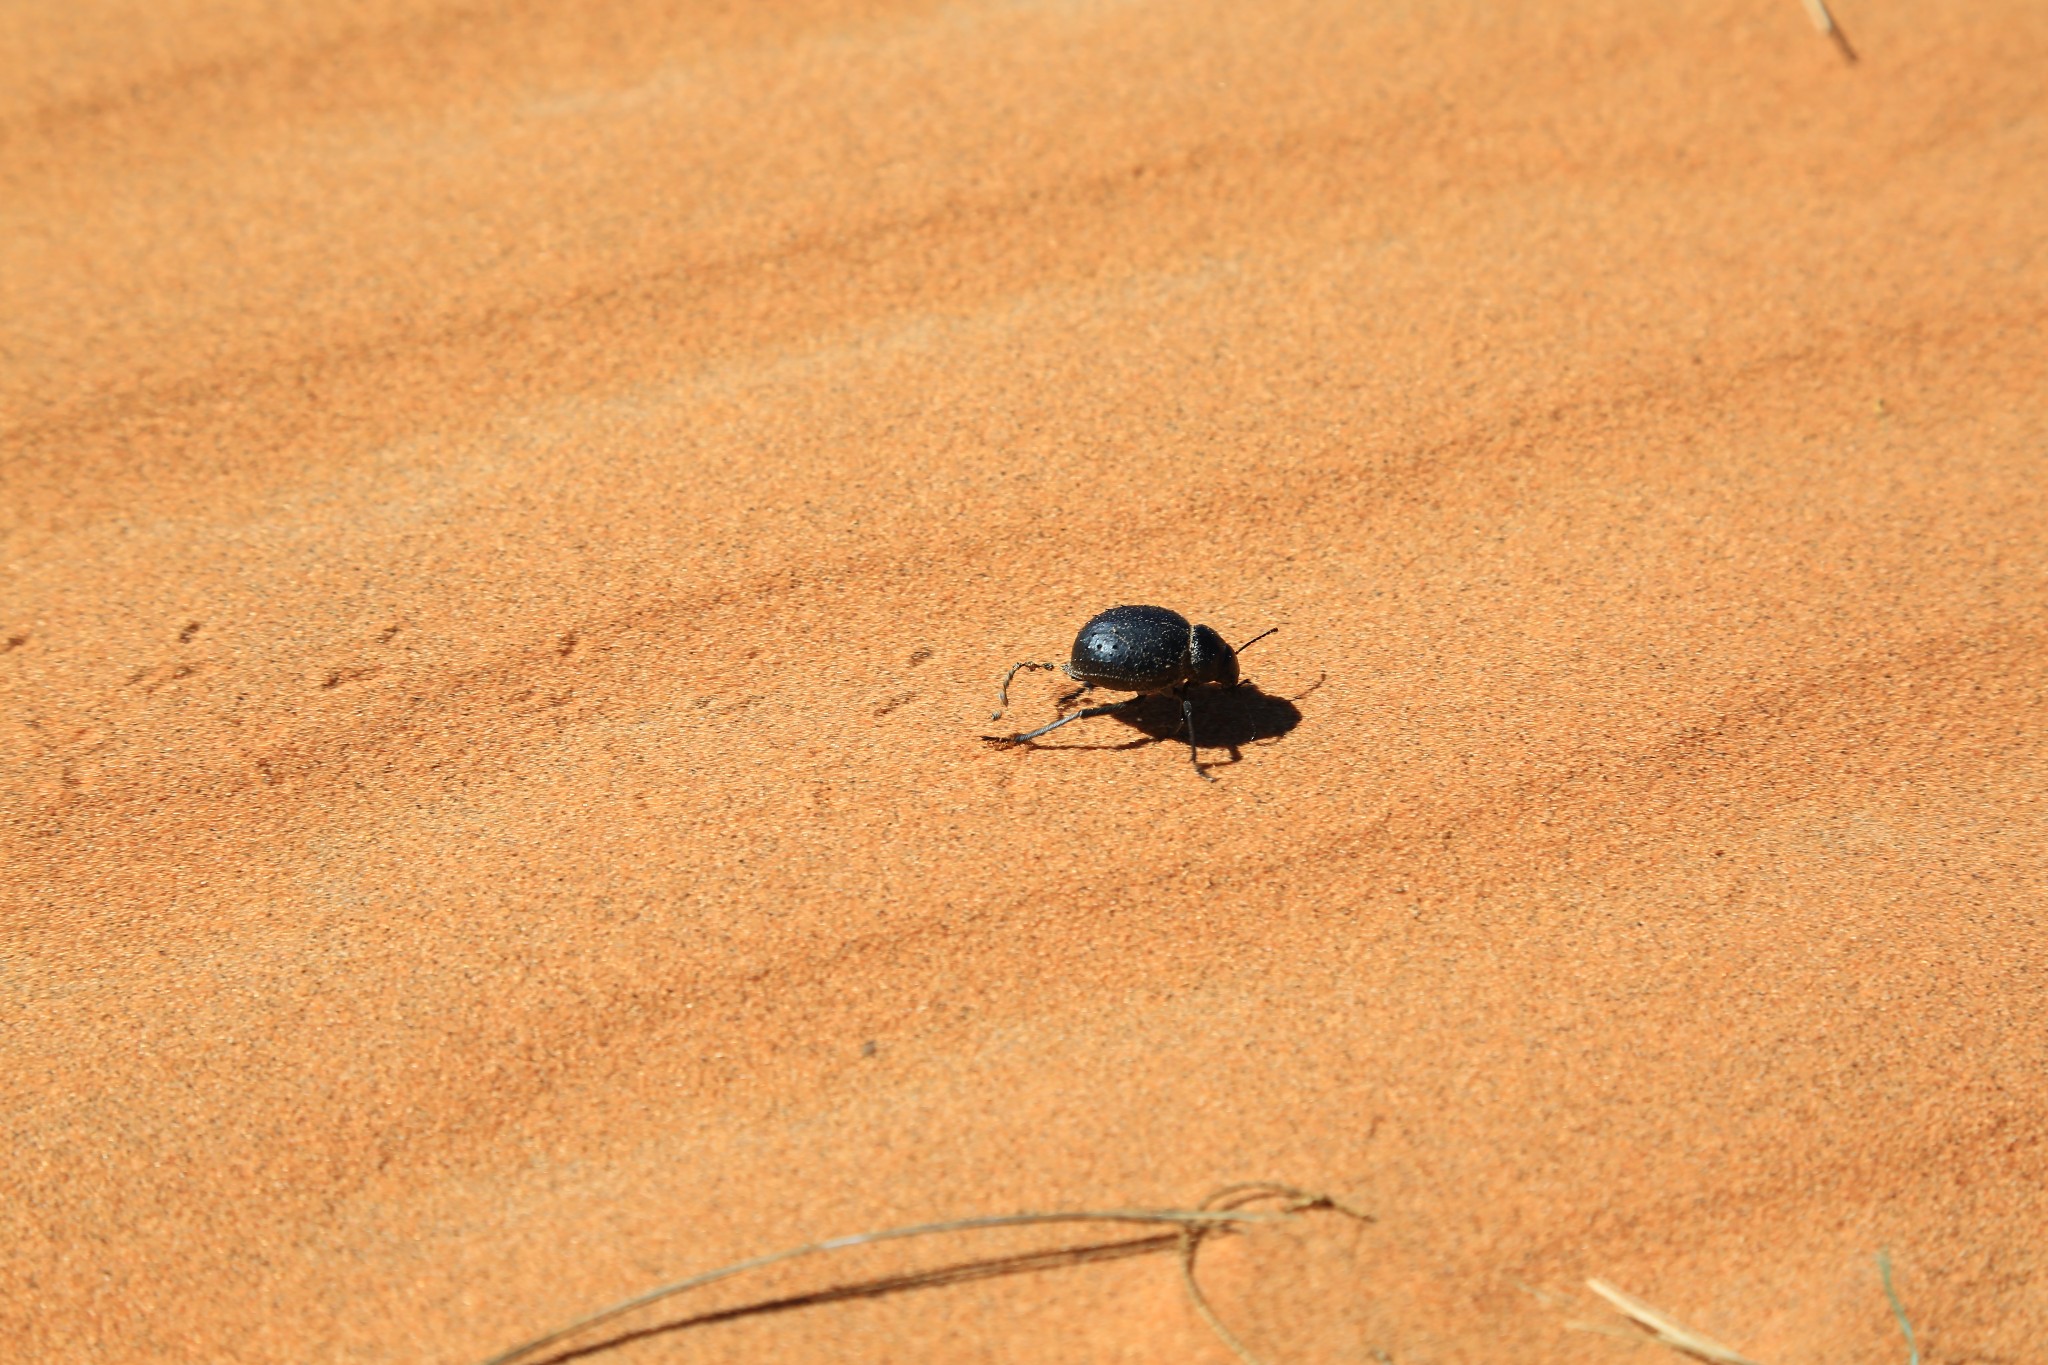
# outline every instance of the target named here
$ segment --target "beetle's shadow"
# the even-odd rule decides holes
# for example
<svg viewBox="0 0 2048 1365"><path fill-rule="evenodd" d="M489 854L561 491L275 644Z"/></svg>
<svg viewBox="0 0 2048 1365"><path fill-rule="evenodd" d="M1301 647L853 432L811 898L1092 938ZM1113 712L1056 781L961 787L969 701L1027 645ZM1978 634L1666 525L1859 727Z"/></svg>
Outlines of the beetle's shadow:
<svg viewBox="0 0 2048 1365"><path fill-rule="evenodd" d="M1303 717L1299 709L1287 698L1269 694L1248 682L1231 689L1195 688L1190 690L1195 732L1201 750L1228 749L1231 763L1240 761L1242 747L1280 738L1295 729ZM1132 749L1170 740L1180 742L1186 741L1184 718L1180 699L1170 693L1145 696L1127 709L1105 716L1141 733L1142 738L1108 744L1032 742L1034 747L1074 749Z"/></svg>
<svg viewBox="0 0 2048 1365"><path fill-rule="evenodd" d="M1201 749L1224 748L1234 751L1248 745L1285 736L1298 725L1303 715L1292 702L1247 684L1228 689L1190 689L1195 735ZM1126 711L1116 713L1113 718L1155 740L1186 739L1184 713L1179 699L1170 695L1148 696Z"/></svg>

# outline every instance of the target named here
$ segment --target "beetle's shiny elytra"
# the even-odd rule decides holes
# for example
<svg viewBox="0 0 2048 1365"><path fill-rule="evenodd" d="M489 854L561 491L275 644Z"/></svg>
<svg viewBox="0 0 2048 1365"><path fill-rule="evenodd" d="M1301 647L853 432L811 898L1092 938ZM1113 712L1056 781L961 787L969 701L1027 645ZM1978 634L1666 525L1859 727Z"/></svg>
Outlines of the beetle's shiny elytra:
<svg viewBox="0 0 2048 1365"><path fill-rule="evenodd" d="M1182 701L1183 727L1189 736L1191 759L1199 776L1213 781L1198 759L1188 687L1198 683L1231 689L1240 682L1237 652L1215 630L1205 625L1193 625L1180 614L1158 606L1128 605L1111 608L1088 621L1076 636L1068 662L1023 662L1012 667L999 689L999 706L991 719L999 719L1007 705L1007 688L1019 670L1058 670L1082 686L1062 699L1063 703L1095 688L1138 693L1125 701L1086 708L1033 731L1007 736L983 736L997 743L1023 743L1070 722L1122 710L1150 695L1171 691Z"/></svg>
<svg viewBox="0 0 2048 1365"><path fill-rule="evenodd" d="M1063 670L1076 681L1099 687L1150 693L1196 681L1232 687L1239 679L1235 652L1212 627L1192 625L1178 613L1154 606L1118 606L1090 620L1076 636L1070 658Z"/></svg>

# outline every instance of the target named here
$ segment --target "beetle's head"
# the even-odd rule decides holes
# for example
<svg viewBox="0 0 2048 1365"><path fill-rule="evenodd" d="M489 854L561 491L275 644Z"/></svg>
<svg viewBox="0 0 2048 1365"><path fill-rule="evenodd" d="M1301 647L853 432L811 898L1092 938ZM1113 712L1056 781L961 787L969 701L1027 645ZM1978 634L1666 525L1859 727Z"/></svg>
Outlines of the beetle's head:
<svg viewBox="0 0 2048 1365"><path fill-rule="evenodd" d="M1239 667L1235 650L1215 631L1204 624L1193 627L1190 643L1189 672L1191 681L1215 684L1224 687L1233 687L1239 682Z"/></svg>

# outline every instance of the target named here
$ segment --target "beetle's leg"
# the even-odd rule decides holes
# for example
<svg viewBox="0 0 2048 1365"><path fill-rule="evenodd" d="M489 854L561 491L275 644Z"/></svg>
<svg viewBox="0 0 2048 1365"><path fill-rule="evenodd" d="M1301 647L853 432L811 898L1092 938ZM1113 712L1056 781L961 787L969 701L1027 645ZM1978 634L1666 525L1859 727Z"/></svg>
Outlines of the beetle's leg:
<svg viewBox="0 0 2048 1365"><path fill-rule="evenodd" d="M1068 704L1094 689L1095 683L1085 683L1078 688L1060 697L1056 703L1057 707L1063 708Z"/></svg>
<svg viewBox="0 0 2048 1365"><path fill-rule="evenodd" d="M1019 662L1009 671L999 689L999 708L992 714L991 719L999 719L1007 705L1007 688L1017 672L1027 670L1057 670L1061 666L1057 663L1047 662Z"/></svg>
<svg viewBox="0 0 2048 1365"><path fill-rule="evenodd" d="M1193 710L1191 701L1183 687L1181 694L1183 721L1189 741L1191 762L1197 774L1205 780L1213 782L1217 780L1200 763L1193 720Z"/></svg>
<svg viewBox="0 0 2048 1365"><path fill-rule="evenodd" d="M1014 744L1029 741L1071 722L1120 711L1144 699L1144 693L1124 701L1085 708L1032 731L1008 736L982 736L986 740L1007 744Z"/></svg>

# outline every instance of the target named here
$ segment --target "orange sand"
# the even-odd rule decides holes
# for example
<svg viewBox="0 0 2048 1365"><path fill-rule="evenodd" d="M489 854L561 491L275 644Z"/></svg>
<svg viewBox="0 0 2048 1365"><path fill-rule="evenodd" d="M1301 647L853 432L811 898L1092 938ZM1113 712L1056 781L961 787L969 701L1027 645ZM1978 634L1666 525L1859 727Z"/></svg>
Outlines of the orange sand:
<svg viewBox="0 0 2048 1365"><path fill-rule="evenodd" d="M7 901L0 947L0 1353L25 1361L470 1361L661 1279L816 1237L964 1213L1190 1202L1223 1182L1268 1176L1339 1193L1380 1216L1231 1239L1204 1256L1217 1307L1269 1361L1646 1362L1640 1347L1565 1329L1598 1274L1771 1365L1905 1360L1872 1260L1888 1247L1930 1365L2019 1365L2048 1334L2048 20L2038 2L1835 7L1865 60L1849 67L1789 0L1544 5L896 2L72 0L0 16L0 817ZM877 1298L646 1339L603 1360L1226 1361L1158 1255ZM1239 640L1278 623L1246 671L1301 718L1195 779L1183 747L1108 717L1019 753L978 742L1004 667L1058 654L1092 612L1124 600L1169 604ZM712 1292L701 1307L1075 1238L1060 1232L871 1251ZM1055 684L1027 674L1014 723L1050 718Z"/></svg>

